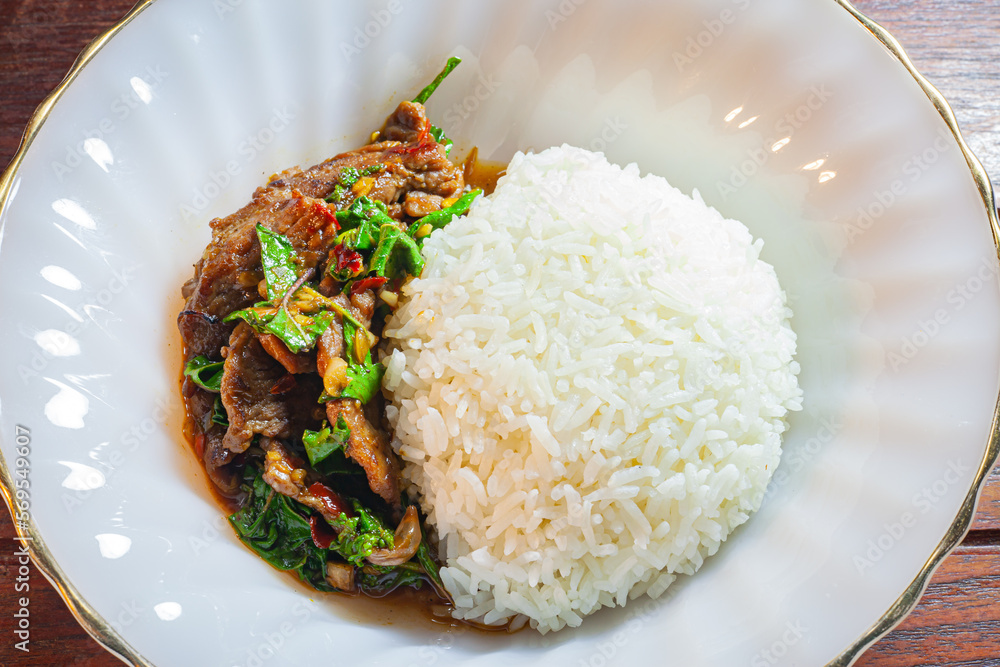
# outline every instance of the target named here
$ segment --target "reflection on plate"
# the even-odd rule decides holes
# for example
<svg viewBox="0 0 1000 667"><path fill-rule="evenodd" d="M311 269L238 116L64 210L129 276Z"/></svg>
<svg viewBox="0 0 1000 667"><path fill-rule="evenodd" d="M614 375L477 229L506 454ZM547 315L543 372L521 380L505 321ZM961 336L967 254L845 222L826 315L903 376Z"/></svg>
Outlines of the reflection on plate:
<svg viewBox="0 0 1000 667"><path fill-rule="evenodd" d="M374 649L386 664L546 664L623 664L667 654L674 664L845 664L910 609L933 567L967 528L979 483L997 453L992 430L1000 362L993 338L1000 316L992 192L981 169L928 98L936 94L908 72L890 39L837 3L782 0L614 4L606 2L372 3L362 7L303 0L282 4L163 0L143 7L76 70L2 183L1 307L10 315L0 329L3 475L9 489L22 468L31 472L30 527L38 556L90 630L122 655L139 664L296 664L334 651L346 661L362 662ZM467 60L428 105L461 152L478 144L481 156L506 161L515 150L569 143L604 151L617 163L635 162L748 224L790 295L799 341L806 409L792 420L784 457L760 514L736 533L696 577L680 582L661 600L599 613L580 628L550 635L485 636L396 619L358 621L360 612L334 598L311 595L246 551L232 535L179 431L177 290L207 239L207 219L236 209L271 172L292 164L311 164L362 141L370 123L425 80L450 53ZM16 456L18 427L28 430L30 457Z"/></svg>

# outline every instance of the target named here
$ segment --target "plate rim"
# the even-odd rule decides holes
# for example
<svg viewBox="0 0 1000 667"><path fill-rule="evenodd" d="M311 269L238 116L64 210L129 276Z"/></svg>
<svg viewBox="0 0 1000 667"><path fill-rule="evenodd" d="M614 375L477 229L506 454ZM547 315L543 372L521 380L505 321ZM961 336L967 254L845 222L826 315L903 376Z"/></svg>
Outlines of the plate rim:
<svg viewBox="0 0 1000 667"><path fill-rule="evenodd" d="M968 492L951 526L905 590L875 622L828 663L828 667L849 667L872 645L899 625L917 605L936 570L970 530L979 498L989 474L1000 455L1000 394L998 394L985 453ZM90 605L70 582L41 537L32 519L25 525L15 520L13 475L0 449L0 493L11 517L18 540L26 547L35 566L53 586L81 627L100 645L122 661L144 667L156 667L135 649ZM919 72L900 43L890 32L856 8L850 0L833 0L883 45L917 83L944 121L961 150L985 207L991 230L996 258L1000 263L1000 223L994 189L988 174L963 137L953 110L941 92ZM128 13L98 36L83 49L63 79L32 113L13 158L0 176L0 218L7 207L15 179L25 155L59 99L99 51L139 14L150 7L157 0L139 0ZM0 234L5 225L0 223Z"/></svg>

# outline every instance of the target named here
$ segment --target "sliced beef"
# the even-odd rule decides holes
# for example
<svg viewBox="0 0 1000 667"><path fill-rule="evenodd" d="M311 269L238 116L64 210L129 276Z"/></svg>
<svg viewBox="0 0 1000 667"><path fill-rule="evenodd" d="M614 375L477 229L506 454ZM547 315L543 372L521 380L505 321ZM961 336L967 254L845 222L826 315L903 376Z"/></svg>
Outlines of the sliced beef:
<svg viewBox="0 0 1000 667"><path fill-rule="evenodd" d="M236 455L223 447L222 443L225 432L224 428L211 422L211 415L213 411L216 395L200 389L188 377L182 384L182 395L188 408L188 419L185 430L194 435L196 451L200 453L206 472L213 483L224 496L234 498L239 495L240 477L229 465ZM200 421L195 421L194 414L200 415Z"/></svg>
<svg viewBox="0 0 1000 667"><path fill-rule="evenodd" d="M334 527L342 512L352 517L353 512L348 502L338 494L322 484L316 484L309 473L304 467L304 462L289 453L280 442L267 438L261 438L261 446L265 454L263 479L277 492L292 498L317 511Z"/></svg>
<svg viewBox="0 0 1000 667"><path fill-rule="evenodd" d="M320 376L325 376L329 363L334 359L343 357L345 347L344 342L342 324L338 321L334 321L320 337L317 342L317 369Z"/></svg>
<svg viewBox="0 0 1000 667"><path fill-rule="evenodd" d="M281 339L272 334L258 334L258 339L266 352L283 366L288 373L295 374L312 373L316 372L316 363L312 355L304 352L297 354L292 353Z"/></svg>
<svg viewBox="0 0 1000 667"><path fill-rule="evenodd" d="M452 164L448 158L443 146L434 141L430 134L430 125L423 106L409 102L402 102L390 116L380 134L381 141L367 145L357 150L341 154L306 170L288 170L268 184L268 188L297 191L306 196L324 199L332 193L345 169L353 168L359 171L378 165L383 165L379 172L372 175L375 184L366 196L390 205L401 202L409 191L416 190L446 198L458 196L464 187L463 168Z"/></svg>
<svg viewBox="0 0 1000 667"><path fill-rule="evenodd" d="M342 416L351 432L346 450L346 454L360 465L365 471L371 490L391 505L398 507L400 500L398 464L394 453L390 448L388 437L379 430L373 427L366 417L359 401L352 399L336 399L327 403L326 410L328 422L335 425Z"/></svg>
<svg viewBox="0 0 1000 667"><path fill-rule="evenodd" d="M380 133L381 139L403 143L418 143L426 138L432 126L426 116L426 112L423 105L408 101L402 101L387 119Z"/></svg>
<svg viewBox="0 0 1000 667"><path fill-rule="evenodd" d="M388 119L377 142L337 156L307 169L289 169L255 192L250 202L232 215L211 220L212 239L182 292L187 302L177 321L184 346L184 362L200 355L218 359L220 349L229 344L223 381L223 403L231 420L228 432L210 422L215 397L186 380L182 389L195 438L201 435L206 469L222 493L238 493L238 471L230 470L235 453L244 451L255 433L277 438L299 436L304 423L312 424L323 381L312 374L314 362L290 353L279 341L256 337L246 324L225 323L223 318L260 300L258 285L263 278L256 225L287 235L305 266L322 272L338 234L334 205L322 201L332 193L346 168L362 170L379 165L366 184L368 198L387 204L390 214L398 219L420 213L460 194L464 186L463 170L449 162L443 146L433 140L423 106L404 101ZM351 416L359 432L352 445L353 457L365 467L372 489L384 498L398 502L398 471L385 436L374 429L358 407L336 408ZM322 366L332 357L342 355L343 339L339 326L320 342L317 362ZM369 292L350 301L351 312L368 325L374 306L374 295ZM349 205L351 196L339 206Z"/></svg>
<svg viewBox="0 0 1000 667"><path fill-rule="evenodd" d="M403 208L406 214L414 218L419 218L440 210L443 206L444 198L438 195L434 195L416 190L407 193Z"/></svg>
<svg viewBox="0 0 1000 667"><path fill-rule="evenodd" d="M250 326L241 322L233 331L225 357L221 396L230 424L222 444L227 450L238 453L245 451L254 435L260 434L273 438L299 437L304 429L316 427L323 415L316 402L322 388L317 376L303 375L295 378L287 390L286 370L266 352ZM281 387L281 393L271 393Z"/></svg>

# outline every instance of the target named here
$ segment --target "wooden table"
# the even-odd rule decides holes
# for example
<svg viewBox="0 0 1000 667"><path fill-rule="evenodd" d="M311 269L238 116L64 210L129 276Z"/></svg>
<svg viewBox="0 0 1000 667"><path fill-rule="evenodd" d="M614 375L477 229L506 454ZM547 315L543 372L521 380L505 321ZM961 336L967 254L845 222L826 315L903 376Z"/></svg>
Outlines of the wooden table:
<svg viewBox="0 0 1000 667"><path fill-rule="evenodd" d="M875 645L855 664L865 667L909 667L916 664L960 667L997 667L1000 663L1000 473L995 471L983 493L973 530L937 572L917 609L894 631ZM917 66L947 97L954 108L967 140L994 177L1000 176L1000 11L1000 0L856 0L857 7L889 29L904 45ZM130 8L133 0L0 0L0 165L6 165L15 152L28 117L45 95L58 84L83 47ZM34 571L31 576L31 654L12 650L12 618L7 611L14 608L17 565L11 547L0 550L0 667L19 665L96 667L120 665L79 627L55 591ZM0 509L0 544L12 545L14 531L8 514Z"/></svg>

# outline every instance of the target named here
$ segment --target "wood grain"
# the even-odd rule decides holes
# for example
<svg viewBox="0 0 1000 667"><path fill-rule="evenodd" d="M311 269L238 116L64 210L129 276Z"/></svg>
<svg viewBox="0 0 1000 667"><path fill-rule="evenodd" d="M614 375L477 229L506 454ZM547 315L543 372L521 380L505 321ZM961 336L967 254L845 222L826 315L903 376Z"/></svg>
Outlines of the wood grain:
<svg viewBox="0 0 1000 667"><path fill-rule="evenodd" d="M918 608L898 628L870 649L856 664L860 667L909 667L916 664L958 667L997 667L1000 663L1000 473L995 470L983 494L974 526L964 545L947 559L935 575ZM917 66L950 100L967 140L994 179L1000 174L1000 15L1000 0L858 0L855 6L888 28L904 45ZM132 0L0 0L0 165L6 165L15 152L31 112L60 81L84 46L131 8ZM10 516L0 513L0 553L0 627L0 665L107 667L120 664L81 629L53 588L30 566L31 653L24 654L12 648L13 619L5 612L16 606L15 582L20 573Z"/></svg>

